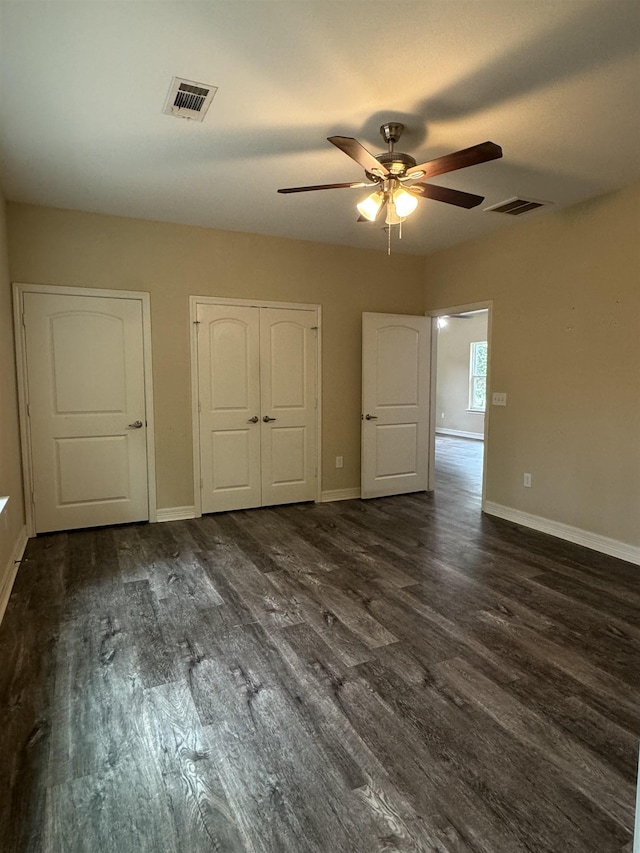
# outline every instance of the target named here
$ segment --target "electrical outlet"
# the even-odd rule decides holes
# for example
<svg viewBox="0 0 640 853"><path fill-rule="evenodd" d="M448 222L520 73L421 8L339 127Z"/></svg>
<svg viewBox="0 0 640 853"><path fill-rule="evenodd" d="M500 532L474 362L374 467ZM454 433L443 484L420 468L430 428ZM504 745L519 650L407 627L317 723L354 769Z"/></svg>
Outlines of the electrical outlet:
<svg viewBox="0 0 640 853"><path fill-rule="evenodd" d="M497 406L507 406L507 394L504 392L492 392L492 405Z"/></svg>
<svg viewBox="0 0 640 853"><path fill-rule="evenodd" d="M336 458L335 462L336 468L343 468L343 456L336 456Z"/></svg>
<svg viewBox="0 0 640 853"><path fill-rule="evenodd" d="M523 482L525 487L531 487L532 485L532 478L531 473L524 473Z"/></svg>

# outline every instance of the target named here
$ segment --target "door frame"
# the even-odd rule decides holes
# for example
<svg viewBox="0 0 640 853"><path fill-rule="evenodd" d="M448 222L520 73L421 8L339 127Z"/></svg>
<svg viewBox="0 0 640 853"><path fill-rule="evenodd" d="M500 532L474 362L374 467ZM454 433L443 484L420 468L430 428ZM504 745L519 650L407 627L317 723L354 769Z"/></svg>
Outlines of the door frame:
<svg viewBox="0 0 640 853"><path fill-rule="evenodd" d="M487 372L487 403L485 411L484 428L481 509L484 510L486 498L487 474L487 463L490 428L490 412L491 406L489 396L491 384L492 336L493 312L493 300L487 300L444 308L440 308L427 311L426 315L432 318L431 355L431 408L429 430L429 477L428 490L432 492L435 488L435 460L436 416L437 366L437 318L453 314L482 310L487 310L487 337L488 349Z"/></svg>
<svg viewBox="0 0 640 853"><path fill-rule="evenodd" d="M147 478L149 523L157 522L155 454L155 436L151 336L150 294L146 292L52 285L18 283L13 282L14 327L21 449L27 534L30 538L36 535L33 490L34 483L28 407L28 380L23 297L25 293L43 293L53 295L87 296L105 298L129 299L141 302L142 316L144 383L145 408L147 425Z"/></svg>
<svg viewBox="0 0 640 853"><path fill-rule="evenodd" d="M192 437L194 492L194 518L202 517L200 447L200 431L198 405L198 356L197 333L197 308L199 304L212 304L247 307L304 310L315 313L317 330L316 380L316 502L321 502L322 458L322 430L322 306L317 304L203 296L189 296L190 345L191 360Z"/></svg>

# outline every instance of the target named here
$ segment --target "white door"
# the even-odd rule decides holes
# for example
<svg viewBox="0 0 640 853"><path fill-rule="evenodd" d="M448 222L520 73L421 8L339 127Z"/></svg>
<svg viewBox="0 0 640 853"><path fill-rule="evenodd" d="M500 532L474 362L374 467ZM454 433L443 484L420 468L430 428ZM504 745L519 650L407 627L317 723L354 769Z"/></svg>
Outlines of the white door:
<svg viewBox="0 0 640 853"><path fill-rule="evenodd" d="M199 426L202 513L206 513L312 500L316 497L317 458L316 412L316 371L317 343L315 311L197 303Z"/></svg>
<svg viewBox="0 0 640 853"><path fill-rule="evenodd" d="M260 445L261 438L260 417L260 308L210 304L199 304L197 309L198 331L198 374L202 513L260 506L261 500Z"/></svg>
<svg viewBox="0 0 640 853"><path fill-rule="evenodd" d="M36 532L41 532L148 520L148 493L142 307L140 300L26 292L23 298L27 371L28 410L30 430Z"/></svg>
<svg viewBox="0 0 640 853"><path fill-rule="evenodd" d="M260 331L261 364L262 506L314 500L316 493L317 462L316 445L316 369L317 335L315 312L295 309L277 309L261 308Z"/></svg>
<svg viewBox="0 0 640 853"><path fill-rule="evenodd" d="M430 319L424 316L363 313L362 371L363 401L361 472L361 496L368 498L426 490L428 483L428 458L430 379Z"/></svg>

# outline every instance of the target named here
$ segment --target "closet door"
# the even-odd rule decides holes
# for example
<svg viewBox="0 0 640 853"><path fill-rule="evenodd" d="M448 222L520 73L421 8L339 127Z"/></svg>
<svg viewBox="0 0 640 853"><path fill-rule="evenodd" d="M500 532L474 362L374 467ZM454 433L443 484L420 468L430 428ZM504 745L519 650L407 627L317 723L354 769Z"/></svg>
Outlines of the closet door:
<svg viewBox="0 0 640 853"><path fill-rule="evenodd" d="M317 332L315 312L296 309L282 309L260 308L261 415L262 481L262 506L315 500L316 494L317 462L316 411L317 400L316 385Z"/></svg>
<svg viewBox="0 0 640 853"><path fill-rule="evenodd" d="M206 513L259 506L261 502L260 430L260 308L200 303L197 310L198 330L198 376L202 512Z"/></svg>

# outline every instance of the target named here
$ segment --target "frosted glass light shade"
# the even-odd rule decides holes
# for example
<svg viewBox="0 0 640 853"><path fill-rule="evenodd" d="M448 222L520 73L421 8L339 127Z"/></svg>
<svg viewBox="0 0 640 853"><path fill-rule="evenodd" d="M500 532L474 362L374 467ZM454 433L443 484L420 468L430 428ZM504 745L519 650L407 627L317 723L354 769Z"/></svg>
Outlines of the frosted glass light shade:
<svg viewBox="0 0 640 853"><path fill-rule="evenodd" d="M361 215L370 221L375 221L383 201L383 193L378 191L371 194L362 201L357 204L357 209Z"/></svg>
<svg viewBox="0 0 640 853"><path fill-rule="evenodd" d="M404 218L413 213L417 206L418 202L417 198L400 188L392 195L396 213L400 218Z"/></svg>

